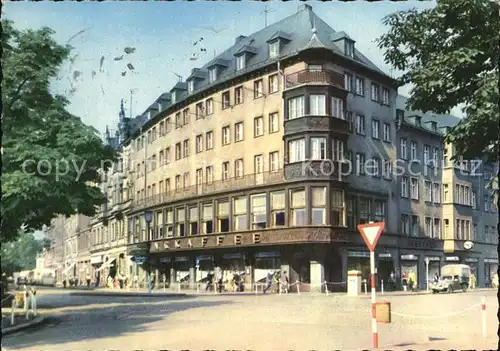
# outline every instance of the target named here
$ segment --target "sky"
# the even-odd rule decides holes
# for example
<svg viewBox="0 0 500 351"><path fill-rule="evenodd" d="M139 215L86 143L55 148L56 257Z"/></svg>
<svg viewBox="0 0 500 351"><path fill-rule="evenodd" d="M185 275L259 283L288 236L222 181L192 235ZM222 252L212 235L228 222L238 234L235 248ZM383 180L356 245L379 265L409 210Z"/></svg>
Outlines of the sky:
<svg viewBox="0 0 500 351"><path fill-rule="evenodd" d="M71 59L63 67L52 85L53 92L65 95L70 101L69 111L82 118L85 123L93 125L102 133L108 124L111 130L116 130L120 102L124 98L126 116L140 114L164 92L168 92L179 79L178 75L186 79L193 68L203 66L217 54L232 46L237 35L250 35L264 27L266 3L249 1L245 2L176 1L172 2L5 2L2 16L15 21L15 26L20 29L35 29L46 26L55 30L55 39L61 44L69 43L73 48ZM389 75L395 75L383 61L382 54L374 40L388 30L380 20L389 13L415 7L423 9L435 6L433 1L420 2L411 0L406 2L330 2L308 1L316 13L336 31L344 31L356 41L356 48ZM285 2L271 1L267 3L267 24L274 23L296 12L299 5L304 2L292 1ZM129 54L123 53L126 47L136 48L134 52ZM408 95L409 87L399 89L400 94ZM126 66L131 63L133 71ZM122 60L113 60L123 55ZM105 57L101 67L101 57Z"/></svg>

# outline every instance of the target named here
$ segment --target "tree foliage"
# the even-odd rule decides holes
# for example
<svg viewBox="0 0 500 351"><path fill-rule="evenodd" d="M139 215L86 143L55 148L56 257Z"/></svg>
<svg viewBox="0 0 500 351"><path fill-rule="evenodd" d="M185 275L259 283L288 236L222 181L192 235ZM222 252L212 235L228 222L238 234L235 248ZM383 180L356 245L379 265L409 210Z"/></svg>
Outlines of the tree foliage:
<svg viewBox="0 0 500 351"><path fill-rule="evenodd" d="M42 251L44 247L44 240L36 240L32 233L20 233L19 237L14 241L2 244L1 251L1 259L2 271L8 275L12 275L12 273L35 268L36 264L36 255Z"/></svg>
<svg viewBox="0 0 500 351"><path fill-rule="evenodd" d="M408 100L408 107L413 110L420 110L424 112L447 113L455 106L463 104L466 117L450 130L446 138L456 146L457 154L467 159L486 157L488 161L498 160L499 140L499 100L498 77L500 48L499 41L500 25L498 4L484 0L438 0L435 8L419 11L414 9L391 14L382 21L389 26L389 31L378 39L378 45L384 52L385 61L404 73L399 79L401 84L411 83L414 85Z"/></svg>
<svg viewBox="0 0 500 351"><path fill-rule="evenodd" d="M21 227L28 231L40 229L59 214L69 216L76 213L81 213L89 216L95 214L96 207L104 203L105 197L96 185L99 181L99 170L104 160L115 161L117 152L104 144L95 128L87 125L66 110L69 101L62 96L50 94L50 84L71 52L71 47L59 45L52 37L54 33L50 28L21 31L16 29L12 21L2 21L3 105L2 121L3 127L2 204L1 242L5 242L16 238ZM56 174L56 165L60 165L59 173L65 174ZM104 162L106 170L112 162Z"/></svg>

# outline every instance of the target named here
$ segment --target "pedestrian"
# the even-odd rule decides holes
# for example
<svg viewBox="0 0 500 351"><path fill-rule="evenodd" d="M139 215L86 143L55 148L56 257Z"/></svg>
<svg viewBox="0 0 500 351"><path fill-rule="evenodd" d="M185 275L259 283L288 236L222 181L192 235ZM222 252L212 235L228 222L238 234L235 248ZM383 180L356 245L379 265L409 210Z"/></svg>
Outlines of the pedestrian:
<svg viewBox="0 0 500 351"><path fill-rule="evenodd" d="M222 291L223 281L223 275L221 270L219 270L217 278L217 286L218 284L217 288L219 293L223 292Z"/></svg>
<svg viewBox="0 0 500 351"><path fill-rule="evenodd" d="M211 272L209 272L207 276L207 283L205 291L208 291L213 289L213 282L214 274Z"/></svg>
<svg viewBox="0 0 500 351"><path fill-rule="evenodd" d="M91 279L89 274L87 272L86 278L87 288L90 288Z"/></svg>
<svg viewBox="0 0 500 351"><path fill-rule="evenodd" d="M436 272L433 279L433 283L437 284L439 281L439 274Z"/></svg>
<svg viewBox="0 0 500 351"><path fill-rule="evenodd" d="M497 272L495 272L493 276L491 284L494 289L497 289L499 284L499 277Z"/></svg>
<svg viewBox="0 0 500 351"><path fill-rule="evenodd" d="M289 291L289 281L287 273L287 271L284 271L283 274L284 280L283 287L283 291L284 293L288 293Z"/></svg>
<svg viewBox="0 0 500 351"><path fill-rule="evenodd" d="M273 276L274 276L272 272L268 272L266 280L266 287L263 291L263 293L266 293L272 286L273 280Z"/></svg>
<svg viewBox="0 0 500 351"><path fill-rule="evenodd" d="M274 277L273 277L277 287L276 292L276 293L280 293L280 278L281 280L280 272L278 271L276 271L274 275Z"/></svg>
<svg viewBox="0 0 500 351"><path fill-rule="evenodd" d="M150 284L151 288L149 289L153 290L155 286L155 275L153 271L150 275Z"/></svg>

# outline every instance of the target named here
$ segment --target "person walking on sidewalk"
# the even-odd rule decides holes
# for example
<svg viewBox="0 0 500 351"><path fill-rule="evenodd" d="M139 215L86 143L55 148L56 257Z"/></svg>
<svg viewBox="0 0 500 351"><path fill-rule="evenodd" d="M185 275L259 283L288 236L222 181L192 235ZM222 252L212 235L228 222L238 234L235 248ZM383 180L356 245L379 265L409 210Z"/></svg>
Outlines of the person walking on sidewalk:
<svg viewBox="0 0 500 351"><path fill-rule="evenodd" d="M90 288L91 278L90 279L90 274L87 273L86 278L87 289L88 288Z"/></svg>
<svg viewBox="0 0 500 351"><path fill-rule="evenodd" d="M223 275L221 270L218 271L217 280L217 289L220 294L222 292L223 282Z"/></svg>
<svg viewBox="0 0 500 351"><path fill-rule="evenodd" d="M268 272L266 282L267 283L266 287L263 291L263 293L265 293L272 287L273 279L273 274L272 272Z"/></svg>

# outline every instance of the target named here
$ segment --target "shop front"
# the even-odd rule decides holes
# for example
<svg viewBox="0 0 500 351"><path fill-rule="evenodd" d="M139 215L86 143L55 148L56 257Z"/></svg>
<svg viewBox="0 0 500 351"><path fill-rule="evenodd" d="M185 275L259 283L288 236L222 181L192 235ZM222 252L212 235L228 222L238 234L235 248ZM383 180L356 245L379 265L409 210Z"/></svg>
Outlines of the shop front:
<svg viewBox="0 0 500 351"><path fill-rule="evenodd" d="M209 273L214 273L215 268L213 255L198 255L196 258L196 282L205 283Z"/></svg>
<svg viewBox="0 0 500 351"><path fill-rule="evenodd" d="M379 253L377 257L378 258L377 271L377 289L381 289L382 280L384 283L384 289L390 289L390 284L394 283L390 281L391 273L395 273L393 261L392 254L388 252L383 253Z"/></svg>
<svg viewBox="0 0 500 351"><path fill-rule="evenodd" d="M367 289L370 289L370 253L367 251L348 251L347 256L347 271L356 270L361 272L361 276L362 280L367 282Z"/></svg>
<svg viewBox="0 0 500 351"><path fill-rule="evenodd" d="M281 261L279 252L257 252L254 256L255 260L254 271L254 281L257 283L265 283L268 272L275 272L281 270Z"/></svg>
<svg viewBox="0 0 500 351"><path fill-rule="evenodd" d="M419 283L418 279L419 275L418 263L419 257L413 254L404 254L400 256L400 261L401 283L403 288L410 289L419 287Z"/></svg>
<svg viewBox="0 0 500 351"><path fill-rule="evenodd" d="M479 259L477 258L469 257L464 259L465 264L469 266L471 270L471 275L472 273L475 277L475 284L476 288L480 283L478 277L479 279L478 271L479 273Z"/></svg>
<svg viewBox="0 0 500 351"><path fill-rule="evenodd" d="M92 267L91 279L95 285L97 287L101 279L101 273L99 269L102 266L103 262L103 258L102 254L98 254L100 255L92 255L90 259L90 263Z"/></svg>
<svg viewBox="0 0 500 351"><path fill-rule="evenodd" d="M490 258L485 258L484 261L485 282L486 287L487 286L491 286L491 283L498 269L498 259Z"/></svg>
<svg viewBox="0 0 500 351"><path fill-rule="evenodd" d="M174 258L174 262L173 266L176 276L176 282L183 283L187 283L189 282L190 274L190 261L188 256L178 256Z"/></svg>
<svg viewBox="0 0 500 351"><path fill-rule="evenodd" d="M425 259L427 267L426 279L428 280L426 284L431 284L433 281L436 274L440 277L441 263L441 258L437 256L426 256Z"/></svg>
<svg viewBox="0 0 500 351"><path fill-rule="evenodd" d="M445 264L460 264L460 257L458 256L446 256L445 259Z"/></svg>
<svg viewBox="0 0 500 351"><path fill-rule="evenodd" d="M168 283L170 282L171 276L172 261L171 257L160 257L158 260L157 270L158 272L158 277L159 281L163 283L163 282Z"/></svg>

